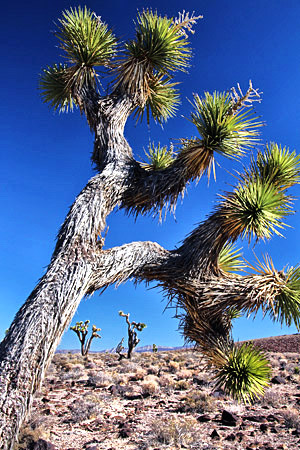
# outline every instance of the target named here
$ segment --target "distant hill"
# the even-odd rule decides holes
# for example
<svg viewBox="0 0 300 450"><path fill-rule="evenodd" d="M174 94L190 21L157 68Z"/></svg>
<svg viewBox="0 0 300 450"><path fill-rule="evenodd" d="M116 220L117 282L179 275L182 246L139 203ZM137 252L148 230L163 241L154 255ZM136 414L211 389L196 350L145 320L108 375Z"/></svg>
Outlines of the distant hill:
<svg viewBox="0 0 300 450"><path fill-rule="evenodd" d="M181 350L187 348L191 348L192 346L171 347L165 346L157 346L157 350L160 351L164 351ZM138 353L145 352L152 352L152 345L146 345L144 346L138 347L133 351ZM59 349L55 352L58 353L80 353L80 349L70 349L72 350L64 349ZM116 348L115 346L114 348L101 350L97 351L91 351L88 353L114 353ZM124 354L127 350L126 347L125 349L124 347Z"/></svg>

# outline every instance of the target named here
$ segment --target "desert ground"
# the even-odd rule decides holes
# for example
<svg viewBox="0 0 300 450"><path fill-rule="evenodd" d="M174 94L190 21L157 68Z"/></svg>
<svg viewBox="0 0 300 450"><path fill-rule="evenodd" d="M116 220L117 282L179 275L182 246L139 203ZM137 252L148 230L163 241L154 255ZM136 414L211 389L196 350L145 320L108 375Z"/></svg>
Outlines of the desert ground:
<svg viewBox="0 0 300 450"><path fill-rule="evenodd" d="M256 344L261 346L267 353L272 367L272 378L263 398L251 404L238 403L215 388L213 370L206 367L206 362L198 351L191 349L158 352L134 353L131 360L123 359L118 362L118 355L107 353L93 353L84 358L79 354L57 353L50 366L40 392L36 395L30 417L22 429L19 442L14 450L137 450L188 449L295 450L300 448L300 334L256 340Z"/></svg>

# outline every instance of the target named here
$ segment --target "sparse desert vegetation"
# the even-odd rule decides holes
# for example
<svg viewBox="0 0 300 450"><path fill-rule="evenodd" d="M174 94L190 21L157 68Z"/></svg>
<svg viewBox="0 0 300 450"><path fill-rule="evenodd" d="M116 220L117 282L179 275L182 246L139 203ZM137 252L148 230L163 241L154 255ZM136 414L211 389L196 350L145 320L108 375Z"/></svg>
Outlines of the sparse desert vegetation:
<svg viewBox="0 0 300 450"><path fill-rule="evenodd" d="M245 404L232 399L216 386L214 370L205 368L206 363L199 352L191 349L150 353L133 353L131 360L125 359L118 361L118 354L93 353L84 358L78 354L56 354L49 369L43 386L34 401L31 417L23 427L19 444L15 445L15 450L31 449L68 450L143 450L178 449L182 448L194 450L235 449L284 450L300 448L300 376L296 369L299 365L299 352L281 352L277 341L278 352L268 352L272 368L271 381L262 398L251 404ZM290 337L293 343L297 337L299 343L299 335ZM37 442L46 446L37 447Z"/></svg>

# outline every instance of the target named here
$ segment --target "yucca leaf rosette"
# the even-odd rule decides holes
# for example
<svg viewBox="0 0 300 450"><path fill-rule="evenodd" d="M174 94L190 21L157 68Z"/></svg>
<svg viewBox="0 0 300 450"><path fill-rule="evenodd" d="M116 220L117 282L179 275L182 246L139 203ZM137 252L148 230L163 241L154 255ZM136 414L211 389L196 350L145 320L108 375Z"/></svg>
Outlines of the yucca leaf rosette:
<svg viewBox="0 0 300 450"><path fill-rule="evenodd" d="M107 67L116 53L116 39L105 23L90 10L79 6L78 8L70 9L63 12L55 34L60 43L59 48L63 51L62 55L67 63L46 67L41 75L39 86L41 91L41 95L44 101L49 103L55 110L64 111L71 110L75 102L81 107L83 92L91 88L98 90L98 75L94 68L100 66Z"/></svg>
<svg viewBox="0 0 300 450"><path fill-rule="evenodd" d="M259 134L257 129L263 125L255 115L252 110L245 110L242 106L236 110L233 109L234 104L229 93L224 93L215 92L212 94L206 92L204 98L200 98L198 94L194 95L193 109L191 113L190 120L195 126L200 136L189 139L182 139L183 145L179 157L190 173L193 179L200 177L206 170L209 178L212 170L215 175L215 165L214 154L218 153L226 157L233 158L238 158L257 143Z"/></svg>
<svg viewBox="0 0 300 450"><path fill-rule="evenodd" d="M148 152L145 151L145 155L147 159L147 162L141 162L141 166L147 170L162 170L167 168L173 163L174 159L174 152L172 148L168 149L168 146L161 146L159 142L156 147L153 141L148 147Z"/></svg>
<svg viewBox="0 0 300 450"><path fill-rule="evenodd" d="M244 270L246 266L245 262L241 259L242 257L241 249L237 249L235 245L231 243L227 243L222 249L219 254L218 261L218 266L222 271L227 273L238 272Z"/></svg>
<svg viewBox="0 0 300 450"><path fill-rule="evenodd" d="M179 99L178 91L174 89L175 83L170 82L177 71L186 71L189 66L189 62L192 55L188 40L186 31L191 32L191 28L196 22L199 17L189 16L188 14L180 15L180 20L161 16L150 8L138 13L135 25L135 38L125 43L124 53L116 65L117 76L116 81L116 87L123 89L135 97L138 104L136 114L139 118L143 118L143 112L146 108L148 122L151 114L155 120L161 123L174 115Z"/></svg>
<svg viewBox="0 0 300 450"><path fill-rule="evenodd" d="M43 72L39 81L39 87L41 91L41 96L44 102L49 104L55 111L64 112L73 111L74 107L77 107L77 101L72 97L71 90L67 88L68 71L69 69L66 64L54 64L53 67L49 66L43 70Z"/></svg>
<svg viewBox="0 0 300 450"><path fill-rule="evenodd" d="M227 394L238 401L242 401L246 403L250 403L257 398L263 396L265 389L268 385L271 373L271 368L268 360L263 351L253 345L253 343L247 343L240 345L231 343L214 349L209 360L216 367L217 373L215 376L217 387L222 387Z"/></svg>
<svg viewBox="0 0 300 450"><path fill-rule="evenodd" d="M255 162L252 162L251 172L259 175L262 179L270 181L277 186L279 190L284 190L296 184L299 184L300 179L299 174L300 165L299 167L300 156L296 155L295 151L292 152L287 148L272 142L267 144L264 152L259 151Z"/></svg>
<svg viewBox="0 0 300 450"><path fill-rule="evenodd" d="M268 239L274 234L281 235L280 231L285 225L283 222L284 217L293 213L292 206L293 198L285 193L288 188L299 182L299 157L294 153L273 143L267 146L264 152L260 151L255 162L253 159L249 170L240 175L239 182L233 192L221 196L223 199L218 208L224 231L228 234L228 238L234 241L240 236L248 239L249 243L252 238L259 239Z"/></svg>

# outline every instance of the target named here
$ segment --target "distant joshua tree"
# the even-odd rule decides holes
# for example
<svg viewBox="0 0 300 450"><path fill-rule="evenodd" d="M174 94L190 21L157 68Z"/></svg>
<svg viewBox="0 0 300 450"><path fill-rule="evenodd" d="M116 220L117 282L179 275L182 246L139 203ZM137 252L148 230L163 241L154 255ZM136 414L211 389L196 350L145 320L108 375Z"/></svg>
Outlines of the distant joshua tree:
<svg viewBox="0 0 300 450"><path fill-rule="evenodd" d="M293 267L276 270L270 257L255 265L242 263L232 244L240 238L250 241L267 240L274 234L280 235L284 218L292 212L293 199L287 189L299 183L299 156L274 142L259 148L249 165L235 176L236 185L228 192L223 193L211 214L188 235L177 248L169 251L154 242L133 242L112 248L103 248L107 216L117 207L134 216L153 214L160 218L169 210L174 211L179 197L183 195L190 182L215 173L215 155L237 159L257 145L262 124L253 111L253 101L260 101L260 92L251 85L244 94L239 86L226 92L194 94L189 119L190 137L183 136L177 143L177 147L151 144L146 155L148 162L138 162L124 135L124 128L129 116L134 115L138 121L145 117L161 124L174 115L180 103L175 72L186 72L192 55L188 36L199 17L185 13L169 18L149 9L140 11L135 22L135 36L126 42L119 41L100 17L86 8L77 7L63 12L56 31L63 62L44 68L40 80L40 90L43 100L59 112L77 109L84 115L95 138L92 161L97 171L73 203L59 232L55 249L47 270L17 314L0 346L0 439L3 450L12 449L19 430L64 331L70 322L82 298L98 290L102 292L109 285L131 279L148 282L156 281L178 313L180 328L187 340L195 342L217 370L217 380L233 397L247 401L263 394L270 372L265 356L252 346L236 346L230 336L231 322L230 309L234 308L244 314L256 314L259 309L280 323L300 325L300 267ZM138 341L136 331L142 331L143 324L130 323L125 314L128 323L129 337L128 358ZM239 272L246 264L248 273L242 276Z"/></svg>
<svg viewBox="0 0 300 450"><path fill-rule="evenodd" d="M119 315L126 318L126 322L128 326L128 343L127 358L131 360L132 353L134 349L138 344L140 340L137 336L137 331L141 332L146 326L146 324L139 322L138 323L134 321L130 322L129 319L130 313L126 314L122 311L119 311ZM120 356L119 360L120 358L121 360L121 353L118 352ZM124 337L120 343L119 346L123 341Z"/></svg>
<svg viewBox="0 0 300 450"><path fill-rule="evenodd" d="M86 356L89 352L91 345L92 340L95 338L101 338L101 337L97 332L102 330L94 325L92 327L92 333L89 339L87 340L86 340L88 332L88 329L90 321L86 320L83 324L83 321L78 322L77 321L75 326L71 326L70 329L76 333L80 342L81 346L81 352L82 356Z"/></svg>

